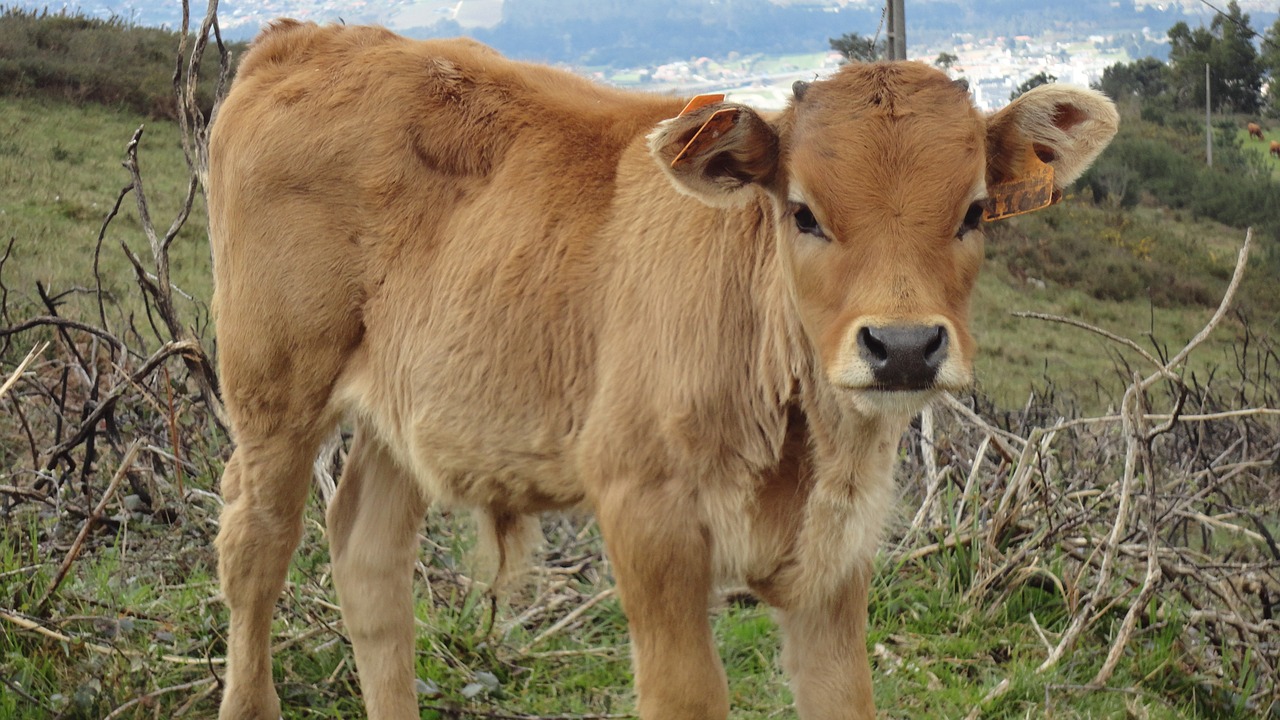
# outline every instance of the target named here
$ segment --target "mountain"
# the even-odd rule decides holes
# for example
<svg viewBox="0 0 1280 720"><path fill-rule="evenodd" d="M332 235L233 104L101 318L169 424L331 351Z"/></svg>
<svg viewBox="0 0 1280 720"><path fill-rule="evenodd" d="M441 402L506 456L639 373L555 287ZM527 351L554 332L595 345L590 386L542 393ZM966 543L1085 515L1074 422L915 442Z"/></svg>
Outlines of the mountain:
<svg viewBox="0 0 1280 720"><path fill-rule="evenodd" d="M852 32L871 36L881 32L882 4L873 0L224 0L219 4L220 25L227 37L247 40L266 21L281 15L318 21L382 24L417 37L469 34L515 57L590 66L635 66L703 56L724 56L730 53L802 53L828 49L827 39ZM976 37L1038 36L1047 33L1082 39L1100 35L1141 35L1143 28L1164 29L1181 20L1206 23L1212 11L1201 3L1178 0L1078 0L1068 3L1046 3L1041 0L910 0L906 5L908 43L939 46L958 34ZM120 16L138 24L178 26L181 4L173 0L96 0L88 4L67 6L91 14ZM1276 10L1263 0L1246 0L1240 4L1254 15L1254 26L1266 26ZM38 8L48 6L38 1L20 0L18 4ZM202 16L202 5L191 10Z"/></svg>

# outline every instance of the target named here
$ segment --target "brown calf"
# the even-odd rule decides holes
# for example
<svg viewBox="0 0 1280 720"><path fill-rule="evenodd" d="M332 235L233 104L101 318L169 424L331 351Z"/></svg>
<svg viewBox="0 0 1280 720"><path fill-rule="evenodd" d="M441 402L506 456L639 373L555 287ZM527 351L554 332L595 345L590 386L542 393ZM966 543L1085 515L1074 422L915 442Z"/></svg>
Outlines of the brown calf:
<svg viewBox="0 0 1280 720"><path fill-rule="evenodd" d="M1276 141L1272 140L1270 144L1269 149L1269 154L1274 157L1280 159L1280 141Z"/></svg>
<svg viewBox="0 0 1280 720"><path fill-rule="evenodd" d="M1256 139L1260 141L1266 140L1265 139L1262 128L1259 124L1250 122L1247 126L1248 133L1251 139Z"/></svg>
<svg viewBox="0 0 1280 720"><path fill-rule="evenodd" d="M344 418L355 426L354 444L328 517L334 575L370 718L415 719L411 582L419 525L429 502L474 509L506 569L530 548L541 510L587 508L599 518L632 635L639 714L648 720L725 719L729 700L708 619L708 599L724 583L746 583L777 610L801 718L871 718L873 710L865 631L868 578L876 543L895 496L891 475L897 442L910 417L935 395L970 383L975 346L968 327L969 299L984 253L980 221L989 189L1045 159L1055 168L1058 188L1076 178L1111 139L1118 119L1109 100L1088 90L1044 85L988 119L947 76L922 64L849 64L831 79L797 86L792 106L774 116L719 102L678 117L683 101L604 88L557 70L509 61L470 40L412 42L375 27L324 27L281 20L256 40L212 129L209 189L221 374L238 445L224 472L219 572L231 618L222 719L276 719L281 708L272 685L269 640L273 610L297 541L316 448Z"/></svg>

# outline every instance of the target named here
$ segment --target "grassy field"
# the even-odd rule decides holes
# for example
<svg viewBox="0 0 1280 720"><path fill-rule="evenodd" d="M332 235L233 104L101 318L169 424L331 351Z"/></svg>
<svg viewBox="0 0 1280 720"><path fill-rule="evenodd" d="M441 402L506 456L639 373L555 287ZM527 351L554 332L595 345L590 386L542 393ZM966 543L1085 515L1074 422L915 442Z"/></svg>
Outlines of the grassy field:
<svg viewBox="0 0 1280 720"><path fill-rule="evenodd" d="M1250 153L1257 156L1263 163L1271 169L1271 175L1274 180L1280 181L1280 159L1270 155L1270 143L1274 140L1280 140L1280 125L1269 124L1265 120L1262 124L1265 140L1261 141L1250 138L1246 127L1242 126L1237 133L1237 138L1244 148Z"/></svg>
<svg viewBox="0 0 1280 720"><path fill-rule="evenodd" d="M144 481L152 496L147 513L136 510L137 497L123 490L47 605L39 606L84 523L84 500L93 500L114 467L98 468L92 488L0 510L0 719L210 717L215 712L226 619L215 580L216 477L230 447L216 435L182 481L157 464ZM973 545L913 556L908 550L938 538L904 539L906 517L895 521L894 542L881 557L872 594L870 640L880 718L954 718L983 705L985 718L1252 718L1261 711L1240 701L1257 675L1205 679L1188 660L1198 650L1181 629L1187 610L1172 592L1147 618L1108 689L1090 688L1123 609L1103 608L1100 630L1086 634L1072 653L1046 673L1036 673L1052 640L1063 632L1079 592L1062 557L1047 552L1038 577L1067 578L1062 588L1027 577L975 596L971 581L984 564ZM491 613L467 576L470 532L467 519L433 513L424 531L418 583L418 670L424 718L627 714L633 710L625 626L594 526L581 518L548 518L549 551L525 589ZM1155 308L1145 294L1114 302L1042 277L1024 262L1027 248L1081 234L1099 256L1184 257L1216 301L1244 232L1143 207L1124 222L1078 200L1011 224L988 240L989 261L973 311L981 345L980 386L999 406L1021 408L1033 392L1099 411L1114 403L1132 354L1081 330L1010 315L1013 309L1061 314L1099 325L1149 346L1178 349L1212 313L1211 301ZM105 109L7 100L0 105L0 240L16 239L2 276L14 318L38 311L37 281L56 294L91 285L97 231L127 177L118 162L139 118ZM275 620L276 676L288 718L360 717L351 655L330 581L319 498L309 506L304 538ZM794 717L768 610L747 600L731 598L715 611L715 631L728 672L736 718ZM154 215L163 227L176 209L187 176L173 125L149 121L140 153ZM123 303L122 315L141 312L119 242L144 250L131 197L105 239L101 265L104 283ZM173 251L175 283L197 299L184 309L194 319L210 291L203 211L198 207ZM1231 323L1193 358L1194 373L1234 367L1233 347L1243 328ZM7 439L0 485L25 485L23 441ZM1277 323L1267 310L1252 319L1254 333L1274 338ZM86 295L71 292L64 313L92 312ZM1 359L0 376L11 370L26 346ZM998 701L983 701L1004 679L1010 686ZM911 479L903 507L921 500ZM1241 688L1239 694L1221 694L1222 685Z"/></svg>
<svg viewBox="0 0 1280 720"><path fill-rule="evenodd" d="M0 105L0 214L3 242L15 241L4 271L16 302L36 302L35 285L41 282L52 294L92 285L97 234L120 192L131 180L121 164L131 135L141 126L145 128L138 155L152 218L162 233L180 209L188 177L176 123L150 120L97 105L73 106L40 100L6 98ZM137 293L132 269L119 244L127 241L138 255L149 256L132 194L124 202L103 245L99 264L105 290L122 301ZM202 199L197 197L191 219L173 245L171 256L173 282L186 293L207 302L211 294L210 256L204 228L206 224ZM88 298L72 293L68 315L89 310ZM141 306L126 302L125 306L138 311Z"/></svg>

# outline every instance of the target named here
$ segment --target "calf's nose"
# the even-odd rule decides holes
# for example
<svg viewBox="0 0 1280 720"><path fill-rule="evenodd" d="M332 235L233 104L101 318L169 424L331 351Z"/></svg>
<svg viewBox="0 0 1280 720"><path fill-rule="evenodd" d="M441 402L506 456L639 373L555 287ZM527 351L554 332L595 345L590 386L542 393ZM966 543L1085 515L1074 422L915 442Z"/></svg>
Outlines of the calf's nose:
<svg viewBox="0 0 1280 720"><path fill-rule="evenodd" d="M860 357L870 365L875 383L879 388L887 390L923 390L932 387L940 368L948 356L949 334L943 325L891 325L887 326L865 326L858 331L857 340Z"/></svg>

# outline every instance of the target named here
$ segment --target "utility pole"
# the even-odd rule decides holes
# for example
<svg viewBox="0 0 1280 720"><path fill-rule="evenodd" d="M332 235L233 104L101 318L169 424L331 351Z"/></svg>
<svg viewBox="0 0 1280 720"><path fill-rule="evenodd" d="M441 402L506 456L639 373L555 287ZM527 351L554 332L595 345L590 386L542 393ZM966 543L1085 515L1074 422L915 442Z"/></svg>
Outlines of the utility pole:
<svg viewBox="0 0 1280 720"><path fill-rule="evenodd" d="M907 60L904 6L904 0L886 0L886 19L888 27L887 43L888 59L893 60Z"/></svg>
<svg viewBox="0 0 1280 720"><path fill-rule="evenodd" d="M1210 100L1211 96L1210 81L1210 65L1206 62L1205 84L1206 106L1206 150L1207 166L1211 168L1213 165L1213 133L1211 123L1211 105Z"/></svg>

